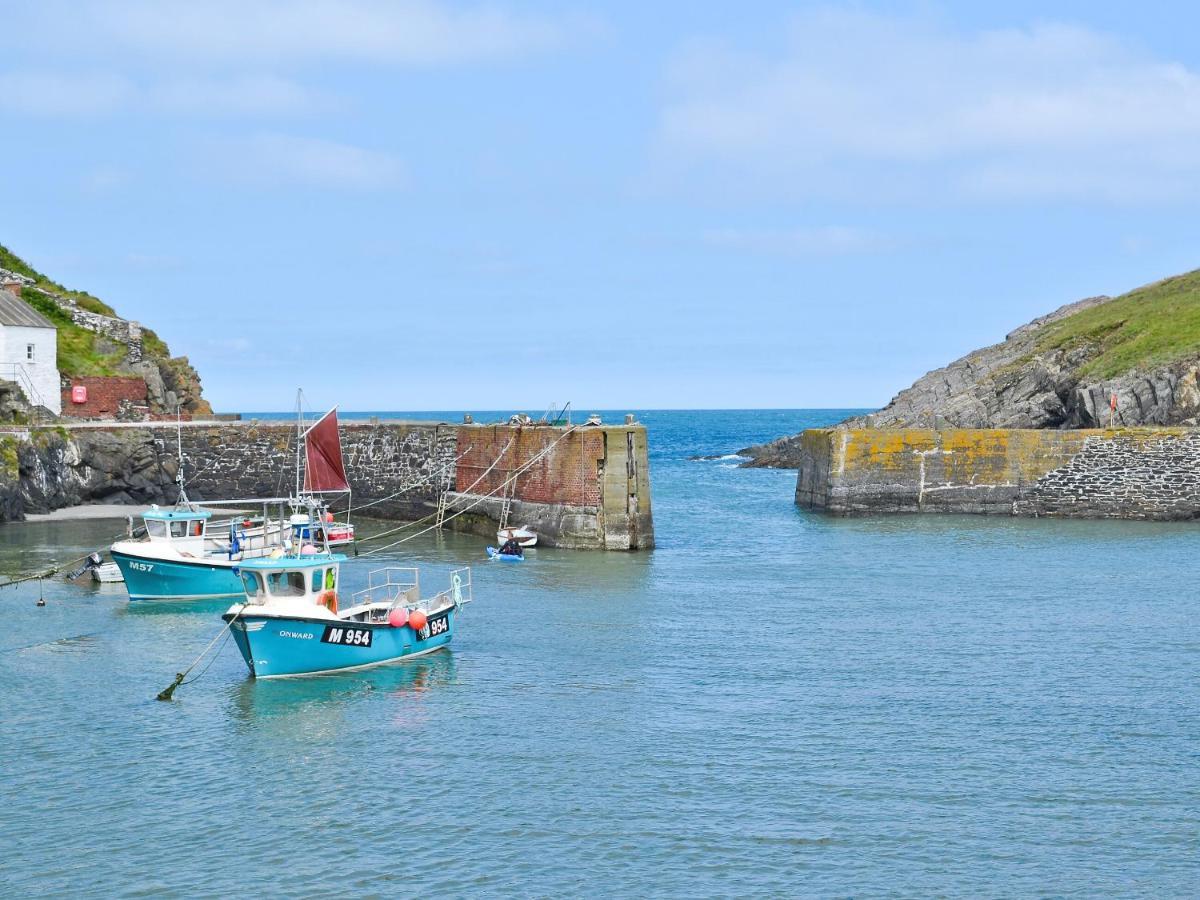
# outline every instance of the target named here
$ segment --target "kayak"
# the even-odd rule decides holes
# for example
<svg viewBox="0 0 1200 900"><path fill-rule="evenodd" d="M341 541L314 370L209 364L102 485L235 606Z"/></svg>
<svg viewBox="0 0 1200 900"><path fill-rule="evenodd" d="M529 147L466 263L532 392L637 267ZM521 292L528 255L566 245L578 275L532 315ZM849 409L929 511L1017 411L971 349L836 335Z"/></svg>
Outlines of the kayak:
<svg viewBox="0 0 1200 900"><path fill-rule="evenodd" d="M520 562L524 560L524 555L501 554L497 548L488 546L487 549L488 558L497 559L503 562Z"/></svg>

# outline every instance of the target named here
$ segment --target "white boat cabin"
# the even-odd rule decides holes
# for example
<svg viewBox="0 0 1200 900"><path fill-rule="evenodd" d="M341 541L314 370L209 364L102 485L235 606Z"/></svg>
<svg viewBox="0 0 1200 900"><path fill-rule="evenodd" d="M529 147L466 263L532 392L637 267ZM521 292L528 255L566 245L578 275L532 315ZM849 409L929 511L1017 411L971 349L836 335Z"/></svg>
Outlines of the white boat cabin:
<svg viewBox="0 0 1200 900"><path fill-rule="evenodd" d="M152 542L162 542L169 543L181 553L202 557L205 553L205 540L208 521L212 515L211 511L201 510L159 509L156 505L144 514L143 519L147 537Z"/></svg>

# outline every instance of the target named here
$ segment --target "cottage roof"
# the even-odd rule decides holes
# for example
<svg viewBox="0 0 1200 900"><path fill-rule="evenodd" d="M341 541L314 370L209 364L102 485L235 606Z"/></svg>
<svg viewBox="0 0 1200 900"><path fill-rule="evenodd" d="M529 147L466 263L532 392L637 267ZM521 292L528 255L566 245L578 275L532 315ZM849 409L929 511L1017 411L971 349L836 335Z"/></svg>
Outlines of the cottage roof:
<svg viewBox="0 0 1200 900"><path fill-rule="evenodd" d="M0 325L51 328L56 328L54 324L13 293L0 288Z"/></svg>

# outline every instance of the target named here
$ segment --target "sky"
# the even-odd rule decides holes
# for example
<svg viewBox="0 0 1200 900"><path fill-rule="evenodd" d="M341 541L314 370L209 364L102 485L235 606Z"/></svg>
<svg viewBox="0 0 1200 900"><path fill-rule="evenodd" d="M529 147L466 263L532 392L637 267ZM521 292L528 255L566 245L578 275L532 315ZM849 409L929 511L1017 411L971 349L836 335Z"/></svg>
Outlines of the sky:
<svg viewBox="0 0 1200 900"><path fill-rule="evenodd" d="M1200 6L1180 2L806 3L347 0L176 2L172 0L0 2L5 39L0 62L0 242L67 287L89 291L156 331L197 367L218 411L290 409L298 385L313 405L353 409L592 408L878 407L919 376L1068 301L1123 291L1200 265Z"/></svg>

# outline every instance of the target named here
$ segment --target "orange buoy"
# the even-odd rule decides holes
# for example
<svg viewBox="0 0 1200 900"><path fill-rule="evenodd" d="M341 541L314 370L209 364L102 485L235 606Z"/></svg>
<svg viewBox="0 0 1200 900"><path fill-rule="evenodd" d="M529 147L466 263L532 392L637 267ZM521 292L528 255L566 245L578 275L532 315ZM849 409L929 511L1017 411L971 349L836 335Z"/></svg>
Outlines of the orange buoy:
<svg viewBox="0 0 1200 900"><path fill-rule="evenodd" d="M321 596L320 601L330 612L336 615L338 611L338 600L336 592L332 590L327 590Z"/></svg>
<svg viewBox="0 0 1200 900"><path fill-rule="evenodd" d="M427 624L427 616L422 610L413 610L408 617L408 624L416 631L420 631Z"/></svg>
<svg viewBox="0 0 1200 900"><path fill-rule="evenodd" d="M408 623L409 618L408 611L403 608L393 609L389 614L388 619L390 625L394 627L402 627Z"/></svg>

